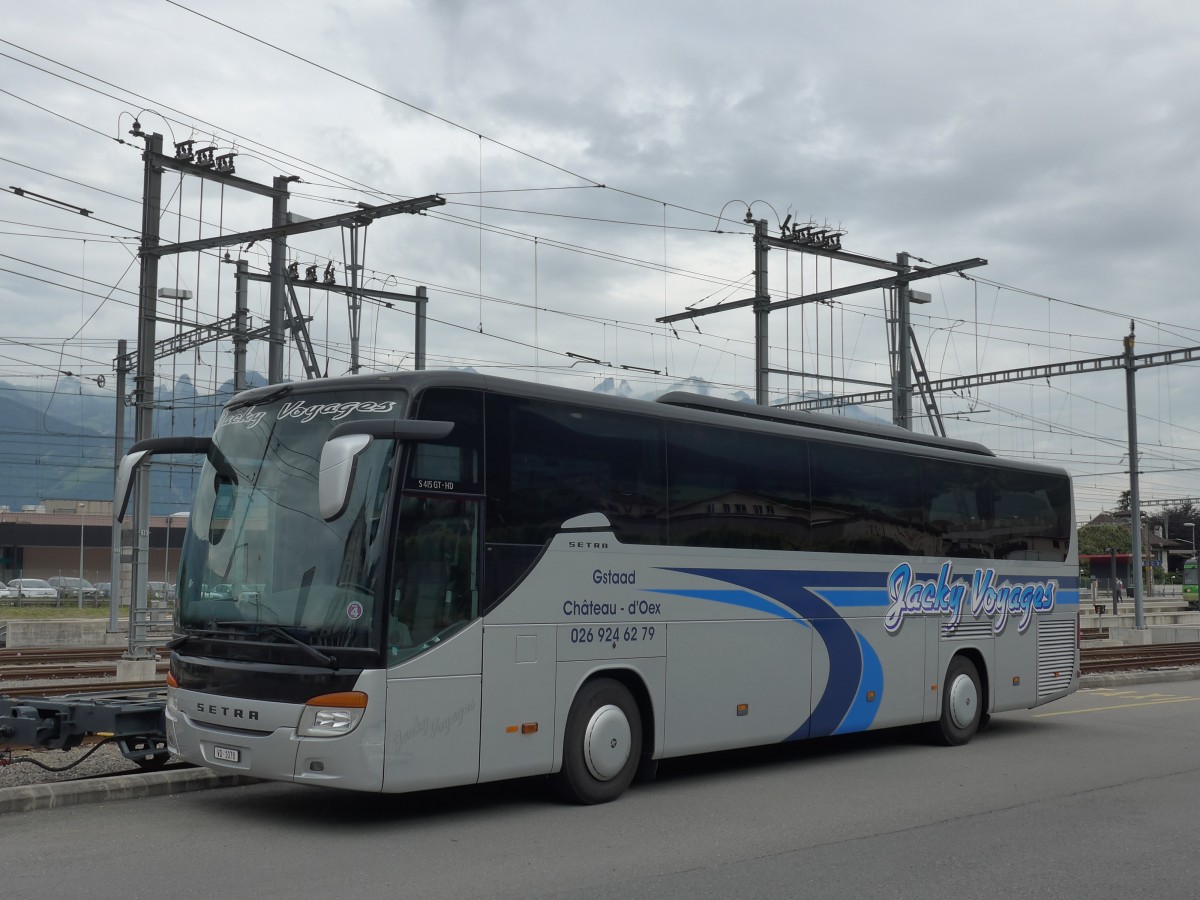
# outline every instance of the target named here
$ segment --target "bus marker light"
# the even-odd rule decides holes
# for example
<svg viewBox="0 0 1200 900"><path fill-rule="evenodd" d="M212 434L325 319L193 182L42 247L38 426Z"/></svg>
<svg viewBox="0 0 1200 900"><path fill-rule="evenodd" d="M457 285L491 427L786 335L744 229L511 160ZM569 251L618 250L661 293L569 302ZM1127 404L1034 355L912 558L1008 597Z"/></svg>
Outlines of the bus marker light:
<svg viewBox="0 0 1200 900"><path fill-rule="evenodd" d="M866 702L871 703L875 702L876 696L876 691L872 690L871 691L867 691L865 696Z"/></svg>
<svg viewBox="0 0 1200 900"><path fill-rule="evenodd" d="M305 704L309 707L336 707L365 709L367 702L367 695L359 690L349 692L341 692L322 695L310 698Z"/></svg>
<svg viewBox="0 0 1200 900"><path fill-rule="evenodd" d="M505 728L506 733L511 734L519 732L519 726L515 725L510 725Z"/></svg>
<svg viewBox="0 0 1200 900"><path fill-rule="evenodd" d="M740 717L747 716L749 711L749 705L744 703L742 704L738 704L736 708L736 715Z"/></svg>
<svg viewBox="0 0 1200 900"><path fill-rule="evenodd" d="M166 678L166 683L169 688L178 688L178 683L173 673L168 671Z"/></svg>
<svg viewBox="0 0 1200 900"><path fill-rule="evenodd" d="M938 686L937 684L933 684L930 688L932 692L936 692L938 690Z"/></svg>
<svg viewBox="0 0 1200 900"><path fill-rule="evenodd" d="M534 722L532 723L523 723L520 728L522 734L536 734L539 729L538 723Z"/></svg>
<svg viewBox="0 0 1200 900"><path fill-rule="evenodd" d="M1013 686L1018 686L1021 682L1020 676L1013 676L1012 681ZM1057 678L1057 672L1056 675Z"/></svg>

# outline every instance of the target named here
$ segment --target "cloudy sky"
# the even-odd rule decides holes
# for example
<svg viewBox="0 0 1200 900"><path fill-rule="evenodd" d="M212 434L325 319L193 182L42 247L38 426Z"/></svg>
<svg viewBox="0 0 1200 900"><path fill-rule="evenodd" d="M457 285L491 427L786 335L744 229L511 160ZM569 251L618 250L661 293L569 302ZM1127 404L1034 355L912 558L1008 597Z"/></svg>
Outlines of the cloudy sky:
<svg viewBox="0 0 1200 900"><path fill-rule="evenodd" d="M367 286L404 294L429 288L429 362L590 389L611 376L642 396L699 377L726 395L754 390L753 316L744 308L664 327L656 317L752 296L754 257L747 212L777 233L786 216L842 229L845 250L891 261L902 251L934 265L982 256L989 265L917 284L934 299L914 309L914 334L932 379L1118 355L1132 321L1139 355L1200 346L1200 308L1188 269L1199 237L1200 13L1184 2L913 3L691 2L256 2L137 0L104 3L61 1L13 6L0 33L0 182L59 202L0 192L0 380L45 388L81 371L89 390L112 392L116 340L136 341L137 239L142 188L141 141L128 134L135 118L144 130L236 153L237 176L261 183L295 174L290 209L309 218L437 192L447 203L423 216L390 216L365 229ZM984 442L1005 456L1061 463L1075 476L1081 519L1113 506L1127 479L1125 374L1109 370L939 396L948 434ZM771 315L771 366L798 374L771 377L772 402L813 392L855 393L889 380L886 299L878 289ZM1200 497L1200 372L1186 363L1140 370L1137 401L1143 499ZM185 240L269 226L269 200L166 172L163 240ZM164 300L162 318L206 323L233 313L232 269L214 251L164 260L159 283L194 292L182 309ZM772 300L876 279L882 270L777 250L768 255ZM365 371L412 367L412 308L364 306L360 362ZM347 311L342 295L300 291L321 366L337 376L350 370ZM224 342L158 362L159 379L188 377L207 390L231 377L231 347ZM292 260L346 277L347 234L334 229L291 239ZM266 321L266 288L255 284L250 303L256 325ZM229 249L265 272L264 247ZM267 372L266 344L252 345L250 367ZM304 377L297 356L289 354L288 374ZM160 322L159 339L183 327Z"/></svg>

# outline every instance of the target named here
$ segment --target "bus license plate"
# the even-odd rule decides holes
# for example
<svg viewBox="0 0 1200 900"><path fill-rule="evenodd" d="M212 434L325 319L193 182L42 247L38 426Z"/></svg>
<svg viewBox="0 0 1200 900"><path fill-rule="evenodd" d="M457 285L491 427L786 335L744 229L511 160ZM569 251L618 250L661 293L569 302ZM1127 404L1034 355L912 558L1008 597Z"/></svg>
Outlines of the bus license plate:
<svg viewBox="0 0 1200 900"><path fill-rule="evenodd" d="M228 762L236 763L240 761L240 751L236 749L214 746L213 750L215 759Z"/></svg>

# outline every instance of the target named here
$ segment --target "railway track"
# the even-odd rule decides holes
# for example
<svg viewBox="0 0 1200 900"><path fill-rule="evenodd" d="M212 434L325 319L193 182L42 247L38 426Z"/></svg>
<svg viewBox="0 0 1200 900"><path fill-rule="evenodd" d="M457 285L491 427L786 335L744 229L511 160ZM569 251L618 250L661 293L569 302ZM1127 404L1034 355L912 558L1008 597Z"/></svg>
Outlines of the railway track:
<svg viewBox="0 0 1200 900"><path fill-rule="evenodd" d="M93 691L122 690L133 684L145 687L162 687L162 678L157 678L152 682L117 682L115 678L117 663L125 651L120 647L73 647L57 648L0 649L0 694L35 694L41 696L57 696L79 692ZM156 672L165 677L168 661L163 653L157 660Z"/></svg>
<svg viewBox="0 0 1200 900"><path fill-rule="evenodd" d="M107 695L143 694L147 691L167 690L166 670L163 670L163 678L156 678L150 682L119 682L109 673L109 678L96 678L88 680L63 680L57 684L47 684L15 685L0 689L0 694L12 697L64 697L79 694L100 694Z"/></svg>
<svg viewBox="0 0 1200 900"><path fill-rule="evenodd" d="M1130 645L1115 647L1083 648L1081 652L1081 674L1091 674L1124 671L1139 671L1200 665L1200 643L1173 643L1175 644Z"/></svg>
<svg viewBox="0 0 1200 900"><path fill-rule="evenodd" d="M42 664L84 662L95 660L117 660L125 651L124 647L97 647L31 648L25 649L0 649L0 667L5 669L12 665Z"/></svg>

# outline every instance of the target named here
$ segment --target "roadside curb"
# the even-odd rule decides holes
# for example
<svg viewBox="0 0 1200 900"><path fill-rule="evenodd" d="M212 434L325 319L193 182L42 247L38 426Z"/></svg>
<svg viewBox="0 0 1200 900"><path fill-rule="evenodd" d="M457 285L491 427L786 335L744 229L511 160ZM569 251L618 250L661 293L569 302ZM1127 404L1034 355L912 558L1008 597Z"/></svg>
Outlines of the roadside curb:
<svg viewBox="0 0 1200 900"><path fill-rule="evenodd" d="M24 812L101 802L179 794L208 789L256 783L257 779L234 775L220 775L203 768L190 768L172 771L140 773L93 778L84 780L0 788L0 815L11 812Z"/></svg>
<svg viewBox="0 0 1200 900"><path fill-rule="evenodd" d="M1158 670L1146 670L1083 675L1079 679L1079 688L1124 687L1145 683L1190 681L1200 679L1200 666L1187 666L1178 668Z"/></svg>

